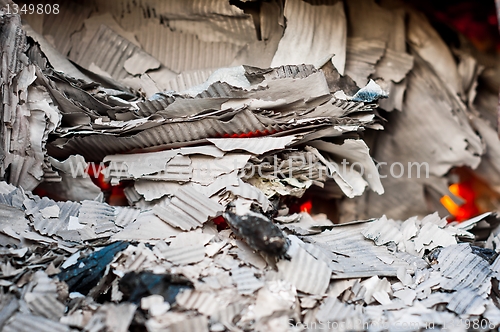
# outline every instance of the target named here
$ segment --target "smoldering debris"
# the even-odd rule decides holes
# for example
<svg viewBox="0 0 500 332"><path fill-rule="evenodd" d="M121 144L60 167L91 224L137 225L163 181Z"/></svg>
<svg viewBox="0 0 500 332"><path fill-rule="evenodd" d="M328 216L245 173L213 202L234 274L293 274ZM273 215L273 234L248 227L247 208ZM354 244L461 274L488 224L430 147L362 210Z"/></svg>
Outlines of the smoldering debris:
<svg viewBox="0 0 500 332"><path fill-rule="evenodd" d="M454 203L463 200L448 189L449 170L466 165L487 176L499 198L498 137L491 121L492 95L476 90L479 74L494 86L494 75L464 49L450 49L422 13L399 1L213 1L195 2L143 0L95 1L82 5L68 0L57 4L58 14L13 14L11 2L1 1L0 43L3 93L1 126L0 201L0 329L7 331L227 331L298 331L325 324L345 330L383 330L461 327L465 319L494 330L500 324L498 235L500 221L493 211L454 224L434 213L440 198L447 194ZM430 176L424 179L386 177L380 162L427 163ZM311 193L335 203L337 217L313 213L308 205L296 207ZM357 167L341 168L342 161ZM486 208L499 208L493 201Z"/></svg>
<svg viewBox="0 0 500 332"><path fill-rule="evenodd" d="M128 242L111 240L129 231L119 226L112 237L102 238L98 233L85 241L77 237L79 229L68 230L69 222L60 231L67 236L74 231L73 239L66 240L56 233L50 235L41 233L25 206L39 197L29 192L21 192L25 204L18 206L5 199L1 209L18 217L2 225L0 232L2 243L1 283L4 291L0 316L6 330L28 330L32 325L21 325L19 320L31 317L33 321L62 330L77 328L85 330L95 326L116 331L135 326L145 326L148 330L173 329L179 324L194 324L201 329L246 329L268 324L274 318L299 324L328 321L346 324L391 324L410 320L419 326L454 324L460 314L496 327L498 310L491 294L498 283L497 255L491 242L489 248L477 247L475 231L479 223L489 221L494 225L496 220L488 214L465 223L466 230L448 223L434 214L421 219L416 217L403 221L384 218L332 226L320 233L304 235L278 220L256 212L239 215L231 211L224 215L233 229L218 230L214 222L207 222L201 227ZM260 235L284 239L286 244L276 251L274 245L253 242L252 236L238 229L242 221L260 218L274 228L270 234L258 221ZM303 211L294 220L303 227L311 216ZM4 198L19 190L3 182ZM63 210L59 209L51 218L61 218ZM100 209L95 212L106 217L108 209ZM141 213L130 225L141 223ZM120 312L120 325L113 317Z"/></svg>

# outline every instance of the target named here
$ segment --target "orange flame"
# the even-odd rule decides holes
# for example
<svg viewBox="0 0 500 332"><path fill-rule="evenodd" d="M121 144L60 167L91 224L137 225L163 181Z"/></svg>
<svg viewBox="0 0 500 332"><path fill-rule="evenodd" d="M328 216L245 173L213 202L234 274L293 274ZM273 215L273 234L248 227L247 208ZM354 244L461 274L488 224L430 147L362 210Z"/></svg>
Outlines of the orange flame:
<svg viewBox="0 0 500 332"><path fill-rule="evenodd" d="M449 188L450 192L456 196L461 198L465 201L463 204L459 205L453 201L451 197L447 195L443 196L440 200L441 204L446 208L453 217L454 221L462 221L467 220L479 214L479 210L475 203L476 195L470 183L458 183L456 184L452 184Z"/></svg>
<svg viewBox="0 0 500 332"><path fill-rule="evenodd" d="M494 209L495 200L499 197L499 194L492 190L488 185L488 184L474 174L472 170L462 167L454 170L453 172L459 176L460 181L449 186L450 192L457 197L461 198L464 202L463 204L459 205L448 195L443 196L440 200L441 204L447 209L452 216L449 221L457 221L459 222L467 220L487 211Z"/></svg>

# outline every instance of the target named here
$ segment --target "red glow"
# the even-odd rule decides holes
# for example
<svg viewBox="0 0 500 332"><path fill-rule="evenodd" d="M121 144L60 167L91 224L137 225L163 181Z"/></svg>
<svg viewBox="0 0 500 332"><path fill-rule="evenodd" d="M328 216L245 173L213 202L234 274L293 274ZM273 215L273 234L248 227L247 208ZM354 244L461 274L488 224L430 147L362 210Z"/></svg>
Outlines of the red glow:
<svg viewBox="0 0 500 332"><path fill-rule="evenodd" d="M114 206L121 206L128 205L128 202L124 193L125 185L121 183L115 186L111 185L110 181L106 179L102 171L104 168L100 165L98 166L94 163L89 163L85 171L89 176L93 183L101 189L101 191L109 193L109 195L107 198L107 204Z"/></svg>
<svg viewBox="0 0 500 332"><path fill-rule="evenodd" d="M41 188L38 187L36 188L31 192L34 192L32 193L41 197L48 197L49 195L49 193L45 190Z"/></svg>
<svg viewBox="0 0 500 332"><path fill-rule="evenodd" d="M310 213L312 208L312 204L311 200L308 200L300 205L300 212L303 212Z"/></svg>
<svg viewBox="0 0 500 332"><path fill-rule="evenodd" d="M462 221L467 220L479 214L479 210L477 206L475 201L476 195L474 191L473 186L470 182L461 183L453 184L449 187L450 191L456 196L461 198L465 201L462 205L458 205L447 195L442 197L440 201L445 207L453 216L453 219L449 221Z"/></svg>
<svg viewBox="0 0 500 332"><path fill-rule="evenodd" d="M449 221L457 221L459 222L467 220L480 214L494 209L494 203L498 198L499 194L492 190L486 182L473 173L473 171L464 167L454 169L453 173L459 176L460 182L450 185L449 189L452 194L464 200L463 204L459 205L453 201L451 197L447 195L444 196L439 200L452 216Z"/></svg>
<svg viewBox="0 0 500 332"><path fill-rule="evenodd" d="M218 216L212 219L212 221L213 221L215 225L220 226L218 225L222 225L226 223L226 221L222 216Z"/></svg>
<svg viewBox="0 0 500 332"><path fill-rule="evenodd" d="M216 228L220 231L228 228L228 225L226 221L223 216L218 216L212 219L213 223L218 227Z"/></svg>
<svg viewBox="0 0 500 332"><path fill-rule="evenodd" d="M46 197L56 201L65 201L68 200L64 197L59 195L59 193L53 191L49 191L45 189L38 186L32 192L40 197Z"/></svg>
<svg viewBox="0 0 500 332"><path fill-rule="evenodd" d="M270 130L265 129L267 130L262 131L258 130L245 133L236 134L238 133L230 134L227 133L223 134L219 134L215 135L218 137L229 138L242 138L259 137L271 135L277 132L277 130L276 129Z"/></svg>
<svg viewBox="0 0 500 332"><path fill-rule="evenodd" d="M85 171L89 176L93 183L97 186L103 191L105 191L110 190L112 186L111 186L110 182L106 180L103 173L101 171L104 169L100 166L96 166L96 164L94 163L89 163Z"/></svg>
<svg viewBox="0 0 500 332"><path fill-rule="evenodd" d="M500 50L500 40L498 32L498 24L494 2L460 1L449 5L439 11L433 11L432 13L437 20L451 27L466 37L481 51Z"/></svg>
<svg viewBox="0 0 500 332"><path fill-rule="evenodd" d="M128 201L126 197L124 191L125 187L126 186L121 183L119 184L111 187L111 193L108 199L108 204L114 206L124 206L128 205Z"/></svg>

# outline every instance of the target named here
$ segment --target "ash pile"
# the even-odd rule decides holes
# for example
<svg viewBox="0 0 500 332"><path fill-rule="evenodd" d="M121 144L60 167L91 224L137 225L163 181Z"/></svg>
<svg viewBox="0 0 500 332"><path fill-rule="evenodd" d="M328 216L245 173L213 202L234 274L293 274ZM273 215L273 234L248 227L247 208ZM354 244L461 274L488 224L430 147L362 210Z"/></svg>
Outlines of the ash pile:
<svg viewBox="0 0 500 332"><path fill-rule="evenodd" d="M30 6L1 0L2 107L0 177L0 327L5 331L186 331L419 330L428 328L495 329L499 324L500 220L497 215L500 193L500 149L496 121L499 67L495 57L478 52L464 36L460 47L449 47L422 13L398 1L250 1L234 4L228 1L126 1L94 1L85 6L69 1L44 6L52 13L30 13ZM412 177L410 166L395 177L391 165L424 164L425 176Z"/></svg>

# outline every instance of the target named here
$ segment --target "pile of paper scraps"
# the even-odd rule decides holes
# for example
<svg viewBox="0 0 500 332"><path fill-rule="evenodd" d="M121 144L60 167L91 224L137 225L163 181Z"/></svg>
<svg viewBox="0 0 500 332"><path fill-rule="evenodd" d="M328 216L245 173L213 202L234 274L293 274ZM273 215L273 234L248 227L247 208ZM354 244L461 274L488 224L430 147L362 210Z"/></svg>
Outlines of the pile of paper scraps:
<svg viewBox="0 0 500 332"><path fill-rule="evenodd" d="M500 219L491 211L460 223L451 223L435 214L424 213L424 188L447 193L445 174L453 167L467 165L496 175L495 129L472 108L479 64L462 52L459 65L453 59L450 50L423 15L397 1L248 1L127 1L59 2L59 14L20 16L6 11L7 0L0 0L0 36L2 100L0 135L0 260L0 330L5 331L238 331L367 330L374 331L456 327L493 329L499 325ZM378 110L396 113L386 125L398 124L381 137L375 155L379 161L410 160L418 134L444 144L424 145L411 160L430 162L431 177L424 181L383 182L369 148L387 123ZM307 192L342 205L329 207L341 214L335 221L371 219L334 224L329 215L312 213L301 205ZM443 133L431 134L444 122L455 139L446 142ZM423 106L430 108L428 118L419 113ZM357 167L340 168L342 161ZM387 208L390 219L378 212ZM409 210L419 217L407 218Z"/></svg>

